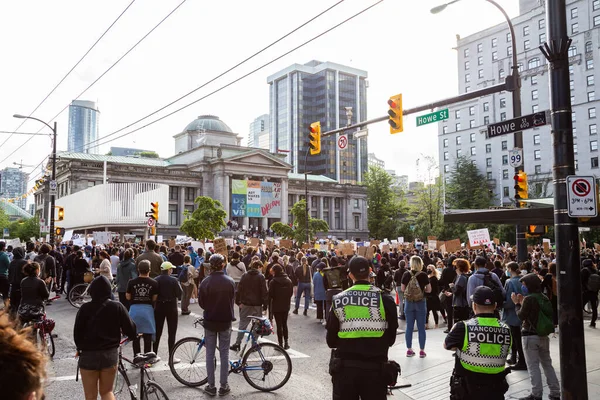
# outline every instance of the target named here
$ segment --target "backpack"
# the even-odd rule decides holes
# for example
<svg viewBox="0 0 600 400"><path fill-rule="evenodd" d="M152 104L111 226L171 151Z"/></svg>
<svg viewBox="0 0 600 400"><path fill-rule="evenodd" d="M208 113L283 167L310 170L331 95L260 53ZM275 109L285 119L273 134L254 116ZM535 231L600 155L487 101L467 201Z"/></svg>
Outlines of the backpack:
<svg viewBox="0 0 600 400"><path fill-rule="evenodd" d="M536 293L529 295L535 298L538 303L540 310L538 314L538 319L536 327L535 325L536 334L539 336L547 336L550 334L555 332L554 325L552 317L552 305L547 297L540 293Z"/></svg>
<svg viewBox="0 0 600 400"><path fill-rule="evenodd" d="M424 292L421 288L416 277L418 275L411 271L411 277L409 282L404 291L404 296L405 300L412 302L418 302L424 299Z"/></svg>
<svg viewBox="0 0 600 400"><path fill-rule="evenodd" d="M187 283L190 277L189 278L189 274L187 266L183 267L178 275L178 280L182 283Z"/></svg>
<svg viewBox="0 0 600 400"><path fill-rule="evenodd" d="M595 271L591 270L588 268L590 275L588 279L587 287L588 291L597 292L600 290L600 275Z"/></svg>
<svg viewBox="0 0 600 400"><path fill-rule="evenodd" d="M502 308L505 300L503 293L502 287L496 282L492 278L488 270L487 272L482 273L483 277L483 285L489 288L493 291L494 295L494 299L497 308Z"/></svg>

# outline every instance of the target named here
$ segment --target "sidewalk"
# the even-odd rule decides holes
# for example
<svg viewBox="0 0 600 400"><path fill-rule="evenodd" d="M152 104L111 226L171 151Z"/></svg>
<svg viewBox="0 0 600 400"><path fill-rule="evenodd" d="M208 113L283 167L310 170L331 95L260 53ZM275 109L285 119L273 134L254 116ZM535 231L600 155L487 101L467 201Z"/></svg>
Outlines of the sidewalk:
<svg viewBox="0 0 600 400"><path fill-rule="evenodd" d="M406 348L404 334L398 334L396 344L390 349L389 358L397 361L402 366L402 374L398 385L411 384L411 387L394 391L397 399L408 400L412 399L417 400L425 399L430 400L447 400L449 396L449 381L455 362L451 352L443 349L443 343L446 336L443 332L445 325L441 324L439 329L431 329L426 331L427 337L426 347L427 357L422 359L418 358L418 334L416 329L413 336L413 346L417 351L417 356L410 358L406 358ZM589 399L600 399L600 354L597 350L600 346L600 330L592 329L585 324L586 356ZM516 399L527 396L530 392L530 383L527 371L516 371L506 376L511 389L506 393L506 399ZM558 333L554 339L551 335L551 351L554 368L560 381L560 372L558 350ZM400 321L400 330L405 330L405 321ZM544 399L549 393L545 384Z"/></svg>

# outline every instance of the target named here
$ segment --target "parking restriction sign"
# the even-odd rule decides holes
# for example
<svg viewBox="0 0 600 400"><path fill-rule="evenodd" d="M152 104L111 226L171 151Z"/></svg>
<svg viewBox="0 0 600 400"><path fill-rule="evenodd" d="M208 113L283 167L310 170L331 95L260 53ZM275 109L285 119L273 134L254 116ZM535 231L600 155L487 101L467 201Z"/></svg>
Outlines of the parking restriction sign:
<svg viewBox="0 0 600 400"><path fill-rule="evenodd" d="M594 176L568 176L566 182L567 186L568 204L568 213L569 217L578 218L582 218L597 217L597 211L596 184Z"/></svg>

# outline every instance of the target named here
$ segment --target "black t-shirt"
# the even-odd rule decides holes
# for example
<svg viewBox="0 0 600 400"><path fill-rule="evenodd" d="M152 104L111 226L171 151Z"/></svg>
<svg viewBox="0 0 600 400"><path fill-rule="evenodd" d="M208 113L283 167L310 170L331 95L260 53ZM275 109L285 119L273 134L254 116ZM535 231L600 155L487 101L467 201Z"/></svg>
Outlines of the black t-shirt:
<svg viewBox="0 0 600 400"><path fill-rule="evenodd" d="M427 274L425 272L421 271L416 274L416 278L418 282L421 289L424 290L425 288L429 283L429 278ZM412 276L412 272L409 270L404 273L401 283L404 285L408 285Z"/></svg>
<svg viewBox="0 0 600 400"><path fill-rule="evenodd" d="M157 281L151 278L147 277L139 277L128 281L127 291L132 297L131 304L145 304L152 305L152 298L154 295L158 295L158 291L159 285Z"/></svg>

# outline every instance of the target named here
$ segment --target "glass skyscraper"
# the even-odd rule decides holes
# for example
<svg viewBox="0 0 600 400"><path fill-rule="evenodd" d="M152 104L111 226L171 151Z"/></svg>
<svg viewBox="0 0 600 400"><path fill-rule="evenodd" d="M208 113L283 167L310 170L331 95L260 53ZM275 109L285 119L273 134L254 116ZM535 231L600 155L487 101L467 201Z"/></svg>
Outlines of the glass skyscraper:
<svg viewBox="0 0 600 400"><path fill-rule="evenodd" d="M0 197L7 198L15 198L23 195L27 192L28 174L24 173L20 168L8 168L8 167L0 171ZM27 198L15 200L14 204L22 209L26 209Z"/></svg>
<svg viewBox="0 0 600 400"><path fill-rule="evenodd" d="M68 145L68 151L72 152L96 154L99 152L99 146L88 148L90 144L95 145L98 138L99 111L95 102L83 100L74 100L69 107Z"/></svg>
<svg viewBox="0 0 600 400"><path fill-rule="evenodd" d="M259 139L262 132L267 132L268 134L269 128L269 122L270 122L268 113L258 117L251 123L249 128L248 143L248 147L261 148Z"/></svg>
<svg viewBox="0 0 600 400"><path fill-rule="evenodd" d="M346 150L338 150L337 135L322 139L321 154L309 157L306 167L304 162L309 136L309 127L312 122L320 121L322 133L347 125L346 107L352 107L352 124L367 119L366 104L367 72L338 64L313 60L303 65L295 64L268 77L270 88L270 151L288 154L286 161L292 164L294 173L304 173L305 169L316 175L323 175L343 183L359 183L368 168L367 149L366 139L357 139L350 135Z"/></svg>

